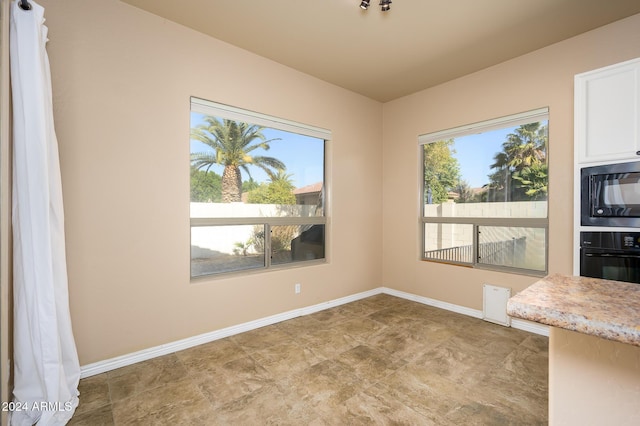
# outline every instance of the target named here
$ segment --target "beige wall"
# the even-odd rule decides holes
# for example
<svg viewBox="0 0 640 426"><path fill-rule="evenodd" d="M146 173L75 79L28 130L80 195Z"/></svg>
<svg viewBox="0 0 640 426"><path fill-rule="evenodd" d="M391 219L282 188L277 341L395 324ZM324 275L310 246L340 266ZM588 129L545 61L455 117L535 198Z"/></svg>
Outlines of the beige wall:
<svg viewBox="0 0 640 426"><path fill-rule="evenodd" d="M549 272L572 274L573 103L573 76L581 72L640 56L640 14L484 70L385 104L383 110L383 183L384 187L383 212L383 284L404 291L476 309L482 309L482 283L511 287L516 293L534 282L536 278L423 262L419 260L419 188L420 164L417 140L418 135L543 107L550 107L549 151L550 174L549 197Z"/></svg>
<svg viewBox="0 0 640 426"><path fill-rule="evenodd" d="M640 56L640 14L629 18L507 62L430 89L385 104L383 134L383 224L383 284L396 289L477 309L482 308L482 283L488 283L510 287L517 293L534 282L537 278L489 272L419 261L419 197L419 181L420 169L417 141L418 135L546 106L550 109L549 159L550 163L549 210L549 271L572 274L573 102L573 75ZM575 425L588 424L638 424L638 348L585 337L585 341L578 341L562 352L554 353L562 344L551 342L550 390L551 424ZM578 387L591 389L587 395L568 392L575 387L569 382L582 373ZM575 410L597 401L602 401L583 414ZM588 363L583 362L595 350L597 357ZM612 421L610 415L621 420L632 419L630 423ZM611 398L612 388L624 389ZM631 386L625 374L634 374ZM572 367L567 373L563 367Z"/></svg>
<svg viewBox="0 0 640 426"><path fill-rule="evenodd" d="M550 425L614 425L619 426L640 424L640 347L620 343L561 329L552 329L550 334L549 373L550 400L549 411Z"/></svg>
<svg viewBox="0 0 640 426"><path fill-rule="evenodd" d="M573 74L640 56L640 15L422 92L383 105L379 104L113 0L42 0L51 34L49 48L53 77L55 117L60 147L67 225L68 261L72 318L82 365L377 287L381 285L476 309L482 308L482 283L508 286L519 292L536 278L419 262L419 159L416 135L545 106L550 107L550 272L571 273L572 207ZM328 265L189 283L189 198L188 161L189 99L191 95L331 129L335 138L330 145L330 233ZM553 403L561 405L570 396L552 395ZM295 297L292 284L302 282L302 294ZM351 206L370 205L366 216ZM152 215L145 213L148 205L156 207Z"/></svg>
<svg viewBox="0 0 640 426"><path fill-rule="evenodd" d="M271 315L376 288L381 285L381 133L382 104L328 84L114 0L40 0L46 10L56 123L64 192L71 312L80 361L84 365ZM333 132L329 157L329 263L324 265L189 283L189 121L190 95L329 129ZM294 295L294 283L302 283L302 294ZM352 205L368 205L366 216Z"/></svg>

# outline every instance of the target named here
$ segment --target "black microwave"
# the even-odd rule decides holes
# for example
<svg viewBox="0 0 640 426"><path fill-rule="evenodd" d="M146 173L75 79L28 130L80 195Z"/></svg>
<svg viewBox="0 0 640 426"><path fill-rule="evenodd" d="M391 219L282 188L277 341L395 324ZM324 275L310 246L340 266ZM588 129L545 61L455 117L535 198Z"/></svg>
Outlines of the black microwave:
<svg viewBox="0 0 640 426"><path fill-rule="evenodd" d="M581 168L581 225L594 226L640 227L640 162L628 162Z"/></svg>

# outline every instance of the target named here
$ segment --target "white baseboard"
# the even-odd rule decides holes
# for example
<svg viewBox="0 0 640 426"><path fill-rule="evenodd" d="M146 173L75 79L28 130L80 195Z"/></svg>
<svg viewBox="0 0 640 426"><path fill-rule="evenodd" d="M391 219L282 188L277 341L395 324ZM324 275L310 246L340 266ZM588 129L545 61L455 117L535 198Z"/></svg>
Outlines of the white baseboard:
<svg viewBox="0 0 640 426"><path fill-rule="evenodd" d="M477 310L449 303L392 289L384 287L383 286L381 292L387 294L418 302L424 304L462 314L476 318L481 319L483 318L483 313L481 310ZM549 336L549 327L544 325L520 319L511 318L511 327L536 334L547 336Z"/></svg>
<svg viewBox="0 0 640 426"><path fill-rule="evenodd" d="M476 318L482 319L482 311L469 308L441 301L396 290L385 287L382 287L382 293L383 293L413 301L427 305L466 315Z"/></svg>
<svg viewBox="0 0 640 426"><path fill-rule="evenodd" d="M482 319L482 311L453 304L384 287L374 289L326 302L285 312L191 337L105 360L81 366L81 378L85 378L154 358L238 334L298 317L303 316L379 294L383 293L476 318ZM549 331L547 326L522 320L512 319L511 327L538 334L548 336Z"/></svg>
<svg viewBox="0 0 640 426"><path fill-rule="evenodd" d="M515 318L511 318L511 326L514 328L533 333L549 337L549 326L525 320Z"/></svg>
<svg viewBox="0 0 640 426"><path fill-rule="evenodd" d="M352 302L381 293L381 288L372 290L306 307L289 311L221 329L172 342L124 355L82 366L81 371L81 378L85 378L154 358L172 353L241 333L302 316L307 315L344 304Z"/></svg>

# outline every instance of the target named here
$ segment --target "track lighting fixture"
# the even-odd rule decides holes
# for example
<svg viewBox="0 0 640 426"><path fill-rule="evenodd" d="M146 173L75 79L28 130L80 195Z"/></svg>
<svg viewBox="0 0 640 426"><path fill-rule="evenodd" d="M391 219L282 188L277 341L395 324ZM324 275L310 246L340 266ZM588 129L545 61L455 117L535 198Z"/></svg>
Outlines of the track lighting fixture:
<svg viewBox="0 0 640 426"><path fill-rule="evenodd" d="M381 11L385 12L386 11L390 10L390 4L393 2L390 0L380 0ZM370 0L362 0L360 4L360 8L364 9L362 10L366 10L369 8L370 4Z"/></svg>

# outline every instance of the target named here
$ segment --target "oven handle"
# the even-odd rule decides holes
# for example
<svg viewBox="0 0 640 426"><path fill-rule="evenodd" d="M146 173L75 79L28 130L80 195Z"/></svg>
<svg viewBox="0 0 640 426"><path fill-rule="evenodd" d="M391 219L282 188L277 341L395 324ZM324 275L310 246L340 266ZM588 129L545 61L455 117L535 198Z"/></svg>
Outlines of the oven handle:
<svg viewBox="0 0 640 426"><path fill-rule="evenodd" d="M589 257L606 257L625 258L640 259L640 255L617 254L604 253L584 253L584 256Z"/></svg>

